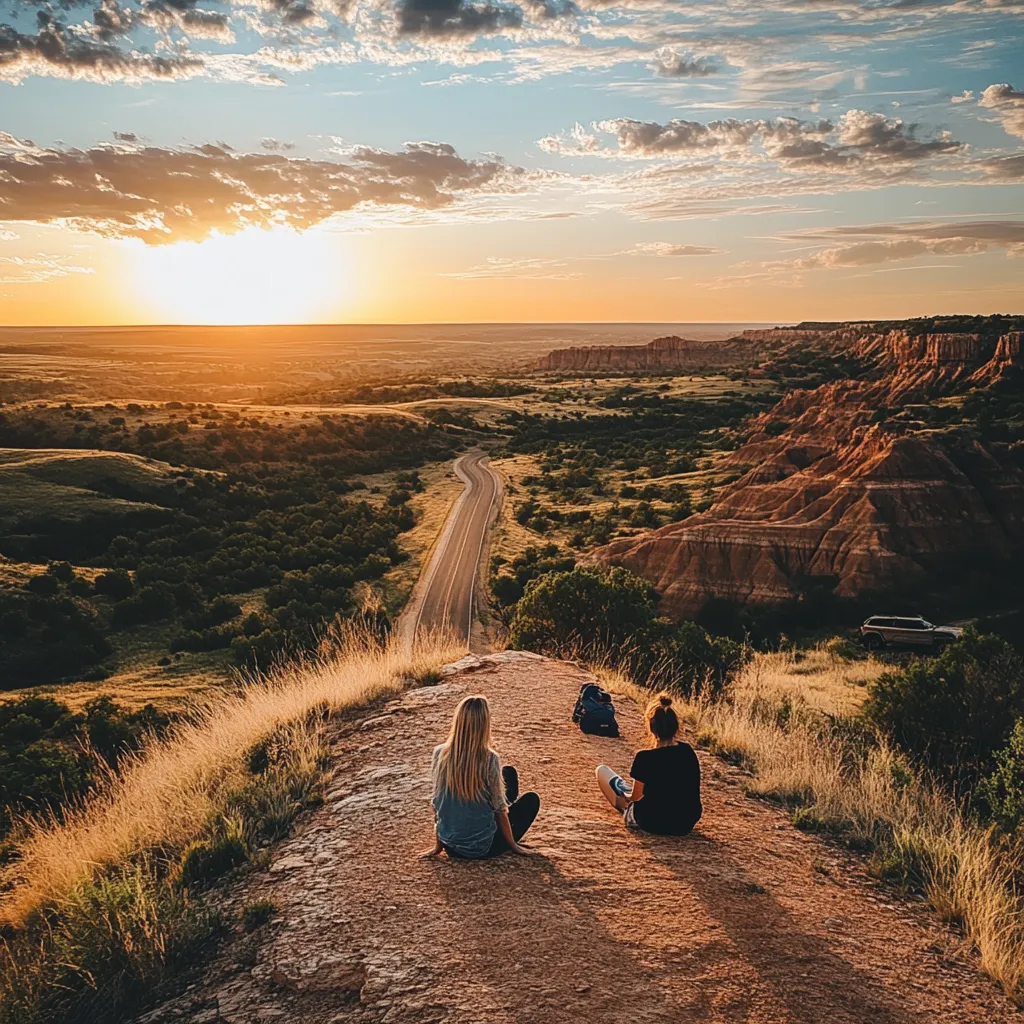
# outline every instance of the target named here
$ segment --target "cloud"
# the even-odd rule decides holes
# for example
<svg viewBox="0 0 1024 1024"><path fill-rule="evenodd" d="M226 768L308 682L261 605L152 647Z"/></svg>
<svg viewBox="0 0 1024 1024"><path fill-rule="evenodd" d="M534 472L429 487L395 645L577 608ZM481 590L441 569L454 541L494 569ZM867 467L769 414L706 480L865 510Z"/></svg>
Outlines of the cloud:
<svg viewBox="0 0 1024 1024"><path fill-rule="evenodd" d="M1024 9L1022 0L772 0L709 0L700 4L682 4L675 0L217 0L204 9L198 0L14 0L10 23L0 26L0 77L16 82L35 74L103 81L189 78L201 74L221 77L234 69L237 80L263 85L273 80L259 69L261 51L226 53L219 47L192 46L200 42L224 43L263 34L298 56L290 71L349 60L350 46L364 61L395 66L428 62L467 65L501 63L495 75L534 78L585 68L599 70L647 65L664 87L671 79L702 79L728 68L739 68L732 96L719 96L721 106L822 101L838 96L843 86L860 90L872 68L821 57L861 49L872 53L927 41L942 53L954 31L964 36L961 56L992 51L993 38L975 38L984 21L986 37L1010 37L1000 29ZM63 25L56 13L83 9L90 14L77 25ZM35 8L48 24L26 27L24 13ZM479 41L504 34L501 45L485 52Z"/></svg>
<svg viewBox="0 0 1024 1024"><path fill-rule="evenodd" d="M980 162L979 166L984 173L997 182L1014 181L1024 179L1024 153L1019 154L989 158Z"/></svg>
<svg viewBox="0 0 1024 1024"><path fill-rule="evenodd" d="M11 284L24 284L41 283L59 277L63 277L73 274L94 274L94 269L70 264L68 256L56 254L38 253L33 256L0 256L0 283Z"/></svg>
<svg viewBox="0 0 1024 1024"><path fill-rule="evenodd" d="M975 100L974 99L974 91L965 89L961 94L951 97L951 102L954 104L961 104Z"/></svg>
<svg viewBox="0 0 1024 1024"><path fill-rule="evenodd" d="M96 146L90 149L42 148L0 132L0 221L55 224L117 238L139 238L150 244L200 239L215 231L229 233L251 226L285 225L304 230L337 214L358 208L403 207L423 211L442 211L469 197L521 190L526 173L495 156L476 160L462 159L450 145L430 142L411 143L394 153L363 146L352 147L338 160L301 159L273 153L236 153L223 143L173 148L118 144Z"/></svg>
<svg viewBox="0 0 1024 1024"><path fill-rule="evenodd" d="M996 220L956 222L913 222L905 224L853 226L806 232L786 236L792 240L841 242L826 247L811 255L793 260L764 265L770 269L801 270L863 267L904 260L923 255L942 257L977 254L993 249L1004 249L1008 255L1024 255L1024 220Z"/></svg>
<svg viewBox="0 0 1024 1024"><path fill-rule="evenodd" d="M669 159L720 156L748 157L759 146L761 156L791 168L807 167L838 170L870 164L908 164L959 151L963 147L946 132L927 140L917 138L918 126L880 114L851 109L835 122L828 120L809 122L786 116L769 120L732 118L704 123L676 118L664 124L623 118L593 123L593 135L577 124L569 134L541 139L537 145L548 152L565 155L597 155L652 159ZM602 146L599 135L615 136L616 148Z"/></svg>
<svg viewBox="0 0 1024 1024"><path fill-rule="evenodd" d="M714 247L700 246L662 242L641 242L624 252L625 255L649 255L661 257L687 257L724 254L726 250Z"/></svg>
<svg viewBox="0 0 1024 1024"><path fill-rule="evenodd" d="M505 277L538 280L570 280L582 277L581 272L571 272L566 269L568 261L564 259L548 258L521 258L489 257L482 263L462 271L444 273L440 276L462 279L483 279Z"/></svg>
<svg viewBox="0 0 1024 1024"><path fill-rule="evenodd" d="M37 13L37 32L33 34L20 32L11 25L0 23L0 81L16 83L33 74L100 82L190 78L202 72L203 62L201 57L186 52L160 56L133 51L126 51L100 38L93 38L67 26L44 10Z"/></svg>
<svg viewBox="0 0 1024 1024"><path fill-rule="evenodd" d="M295 149L295 143L282 141L271 137L263 137L260 143L262 149L271 152L281 153L291 151Z"/></svg>
<svg viewBox="0 0 1024 1024"><path fill-rule="evenodd" d="M652 67L657 77L671 79L708 77L716 73L714 65L705 58L699 58L685 57L671 50L663 51L657 55Z"/></svg>
<svg viewBox="0 0 1024 1024"><path fill-rule="evenodd" d="M1001 121L1004 128L1008 133L1024 138L1024 93L1015 89L1007 83L989 85L983 92L978 102L979 106L993 110Z"/></svg>
<svg viewBox="0 0 1024 1024"><path fill-rule="evenodd" d="M501 5L490 3L477 4L467 3L462 0L402 0L398 9L398 29L400 36L453 37L475 37L521 27L524 20L523 8L512 5Z"/></svg>
<svg viewBox="0 0 1024 1024"><path fill-rule="evenodd" d="M469 279L505 277L561 280L576 279L583 276L581 272L567 269L574 264L609 261L621 257L645 256L666 257L677 257L715 255L727 252L718 248L661 242L639 242L630 248L614 252L598 253L560 257L527 257L523 258L489 257L482 263L462 271L445 273L441 276Z"/></svg>

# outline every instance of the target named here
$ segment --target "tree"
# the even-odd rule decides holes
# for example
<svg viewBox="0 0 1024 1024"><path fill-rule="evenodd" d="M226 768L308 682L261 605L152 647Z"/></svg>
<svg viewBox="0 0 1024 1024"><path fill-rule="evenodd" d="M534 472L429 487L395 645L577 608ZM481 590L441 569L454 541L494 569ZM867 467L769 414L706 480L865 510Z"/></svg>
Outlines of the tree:
<svg viewBox="0 0 1024 1024"><path fill-rule="evenodd" d="M665 625L657 619L654 588L647 582L620 567L605 571L577 566L574 570L549 573L528 583L510 626L510 646L558 654L580 653L590 655L639 644L665 632Z"/></svg>
<svg viewBox="0 0 1024 1024"><path fill-rule="evenodd" d="M99 574L95 581L95 587L96 593L116 601L124 600L132 595L134 587L131 577L125 569L116 569Z"/></svg>
<svg viewBox="0 0 1024 1024"><path fill-rule="evenodd" d="M650 583L620 567L607 570L579 567L569 571L549 572L528 584L510 626L510 646L551 654L608 662L632 675L642 685L674 689L688 695L701 688L721 690L744 658L744 648L725 637L712 637L693 621L676 625L657 615L656 592Z"/></svg>

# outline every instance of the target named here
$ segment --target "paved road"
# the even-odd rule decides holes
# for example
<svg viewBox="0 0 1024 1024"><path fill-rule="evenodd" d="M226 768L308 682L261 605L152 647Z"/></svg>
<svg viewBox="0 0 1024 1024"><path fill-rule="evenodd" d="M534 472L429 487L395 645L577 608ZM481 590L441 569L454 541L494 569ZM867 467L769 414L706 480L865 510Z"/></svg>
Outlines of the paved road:
<svg viewBox="0 0 1024 1024"><path fill-rule="evenodd" d="M474 612L478 567L494 512L500 497L500 482L496 473L488 467L486 453L473 452L457 460L454 469L467 486L450 513L442 534L424 574L419 592L412 633L446 628L470 645Z"/></svg>

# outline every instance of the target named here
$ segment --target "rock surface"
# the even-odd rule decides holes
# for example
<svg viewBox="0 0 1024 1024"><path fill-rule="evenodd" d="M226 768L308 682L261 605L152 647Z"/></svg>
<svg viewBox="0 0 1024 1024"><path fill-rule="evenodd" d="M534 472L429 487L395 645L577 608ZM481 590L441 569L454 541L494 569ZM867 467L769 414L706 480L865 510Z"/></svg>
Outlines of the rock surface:
<svg viewBox="0 0 1024 1024"><path fill-rule="evenodd" d="M897 409L963 387L990 384L1021 359L1021 336L1016 332L989 341L971 333L911 335L897 330L882 335L845 328L831 339L880 366L876 380L829 383L812 391L794 391L756 420L748 443L721 463L747 471L722 491L709 511L653 532L614 542L594 553L596 561L624 566L656 583L668 615L694 615L711 597L752 604L773 603L792 596L806 577L819 577L843 597L880 588L897 579L917 578L945 564L977 557L992 562L1024 546L1024 473L1006 445L944 444L924 430L909 432L875 423L879 409Z"/></svg>
<svg viewBox="0 0 1024 1024"><path fill-rule="evenodd" d="M242 904L270 898L280 908L271 922L249 936L237 934L182 995L145 1015L144 1024L178 1021L241 1024L275 1020L308 1024L550 1024L702 1021L711 1024L911 1024L1005 1024L1020 1017L975 969L970 952L919 902L904 902L874 883L848 853L795 830L782 810L743 797L744 773L702 753L705 816L695 835L677 840L629 833L598 793L592 770L601 761L625 772L643 739L639 708L617 697L622 739L584 737L568 719L584 673L569 664L512 654L474 659L441 685L413 691L366 716L385 719L369 732L355 728L335 742L333 778L325 804L274 856L288 868L250 876L228 893L225 914L236 919ZM493 707L496 746L542 799L541 813L528 838L538 855L477 862L418 859L432 838L428 772L432 747L444 739L456 702L467 692L484 692Z"/></svg>

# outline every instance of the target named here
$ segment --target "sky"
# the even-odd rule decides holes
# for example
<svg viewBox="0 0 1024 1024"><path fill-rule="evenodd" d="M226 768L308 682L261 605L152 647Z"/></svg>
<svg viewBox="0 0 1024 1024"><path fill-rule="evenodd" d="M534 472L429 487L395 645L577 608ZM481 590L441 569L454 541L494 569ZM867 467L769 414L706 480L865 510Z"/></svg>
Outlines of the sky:
<svg viewBox="0 0 1024 1024"><path fill-rule="evenodd" d="M278 0L8 0L0 16L0 323L10 325L365 322L772 321L1024 312L1024 0Z"/></svg>

